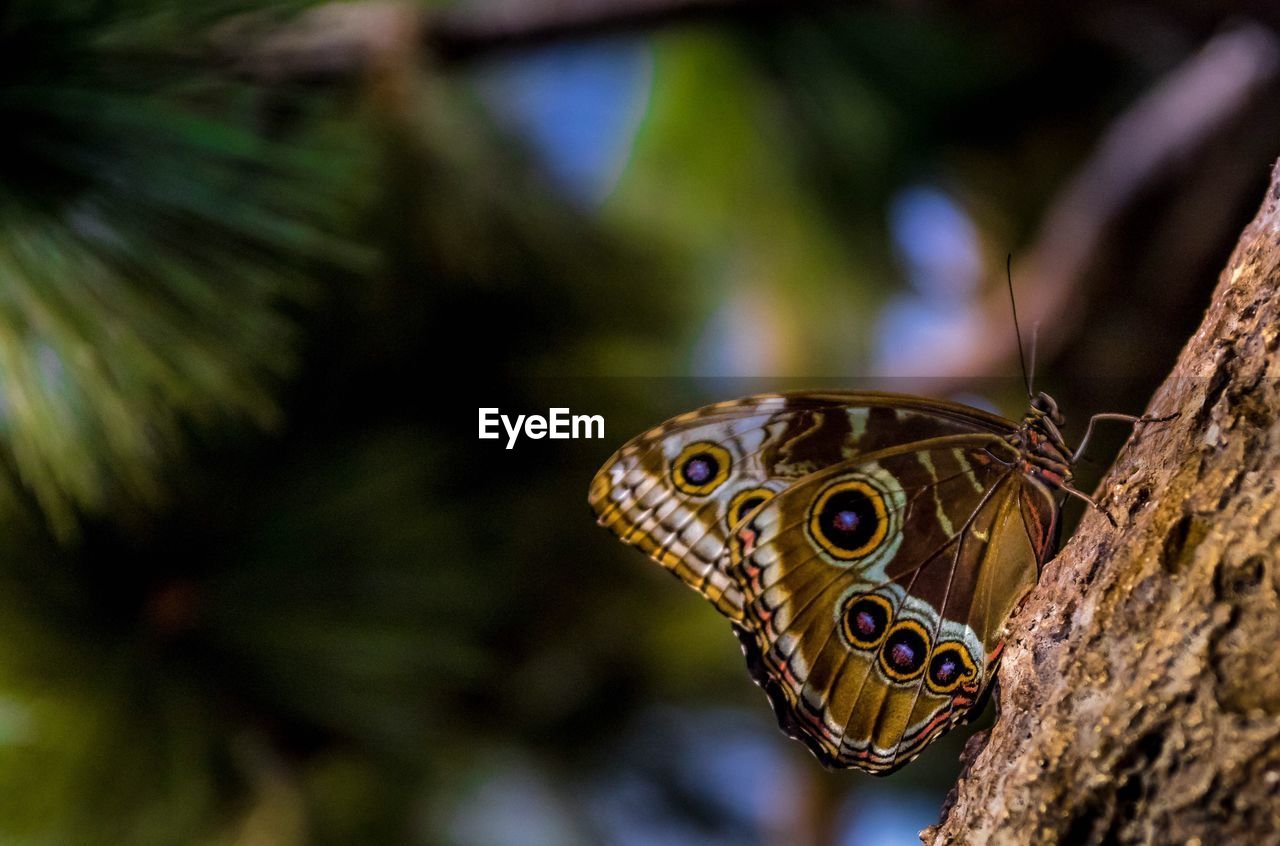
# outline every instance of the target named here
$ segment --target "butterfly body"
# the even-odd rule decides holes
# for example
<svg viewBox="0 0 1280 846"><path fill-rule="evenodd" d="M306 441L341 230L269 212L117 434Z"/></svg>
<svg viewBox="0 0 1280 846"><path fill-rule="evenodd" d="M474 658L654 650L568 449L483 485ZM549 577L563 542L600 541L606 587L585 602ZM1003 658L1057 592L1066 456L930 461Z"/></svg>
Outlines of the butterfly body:
<svg viewBox="0 0 1280 846"><path fill-rule="evenodd" d="M710 600L734 624L754 678L768 694L784 730L805 743L825 764L882 773L896 769L970 712L994 679L1009 615L1038 579L1039 569L1052 553L1059 512L1057 493L1070 483L1072 459L1058 428L1061 418L1051 399L1041 393L1020 423L959 404L897 394L832 392L762 395L714 405L675 418L625 444L594 477L589 499L601 523L642 550Z"/></svg>

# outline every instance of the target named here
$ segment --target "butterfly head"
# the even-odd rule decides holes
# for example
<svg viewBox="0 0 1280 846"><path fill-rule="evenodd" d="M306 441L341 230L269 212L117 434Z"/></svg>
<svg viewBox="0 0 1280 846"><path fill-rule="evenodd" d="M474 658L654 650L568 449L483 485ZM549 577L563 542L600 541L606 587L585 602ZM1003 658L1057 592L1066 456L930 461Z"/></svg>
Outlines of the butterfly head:
<svg viewBox="0 0 1280 846"><path fill-rule="evenodd" d="M1031 415L1049 420L1057 427L1064 425L1065 419L1059 409L1055 400L1044 391L1040 391L1031 401Z"/></svg>

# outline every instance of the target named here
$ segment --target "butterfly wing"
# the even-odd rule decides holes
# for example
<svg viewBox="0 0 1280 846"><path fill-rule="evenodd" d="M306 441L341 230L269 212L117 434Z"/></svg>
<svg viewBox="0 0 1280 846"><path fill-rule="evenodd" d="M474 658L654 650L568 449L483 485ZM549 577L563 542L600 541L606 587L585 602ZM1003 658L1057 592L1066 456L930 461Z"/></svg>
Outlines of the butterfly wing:
<svg viewBox="0 0 1280 846"><path fill-rule="evenodd" d="M636 546L702 594L734 622L744 622L743 590L729 571L734 557L726 547L743 517L809 475L890 446L967 433L1009 433L1013 426L1005 419L961 405L886 393L834 393L766 394L714 405L672 419L626 443L604 466L591 482L589 501L600 521L625 542Z"/></svg>
<svg viewBox="0 0 1280 846"><path fill-rule="evenodd" d="M1040 565L1049 553L1058 508L1051 491L1016 467L1016 450L993 436L949 436L884 449L807 476L752 512L735 530L736 546L727 551L724 566L740 589L744 609L737 627L754 677L768 693L784 730L805 742L825 764L887 773L911 759L929 742L965 716L992 681L1002 646L1002 629L1014 607L1035 583Z"/></svg>

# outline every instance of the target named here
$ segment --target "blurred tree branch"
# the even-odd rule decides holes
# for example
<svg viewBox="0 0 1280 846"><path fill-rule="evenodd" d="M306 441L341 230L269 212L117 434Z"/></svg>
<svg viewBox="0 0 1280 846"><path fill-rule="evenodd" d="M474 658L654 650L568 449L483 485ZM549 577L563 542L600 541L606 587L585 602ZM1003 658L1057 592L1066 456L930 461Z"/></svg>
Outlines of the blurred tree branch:
<svg viewBox="0 0 1280 846"><path fill-rule="evenodd" d="M1040 352L1051 354L1074 336L1092 292L1115 285L1119 260L1159 265L1157 298L1179 301L1196 295L1199 269L1209 261L1217 261L1239 225L1222 212L1255 195L1261 182L1248 162L1272 160L1280 151L1280 41L1270 29L1248 24L1216 36L1114 120L1087 159L1049 207L1031 249L1015 263L1019 311L1026 324L1040 324ZM1005 375L1018 354L1008 327L1008 297L1002 285L994 287L980 310L982 343L954 349L919 352L937 383L931 392L944 393L961 389L976 376ZM1135 279L1116 289L1133 296Z"/></svg>
<svg viewBox="0 0 1280 846"><path fill-rule="evenodd" d="M1121 524L1114 530L1100 514L1090 514L1013 620L998 699L1001 715L988 737L976 735L965 752L970 763L940 824L923 833L925 843L1264 843L1280 839L1280 703L1276 639L1280 632L1280 578L1275 551L1280 532L1280 502L1274 489L1280 472L1280 254L1280 171L1277 167L1262 208L1237 245L1201 325L1147 408L1155 415L1180 414L1173 423L1140 429L1101 487L1103 505Z"/></svg>
<svg viewBox="0 0 1280 846"><path fill-rule="evenodd" d="M1195 282L1222 259L1263 177L1249 162L1270 160L1280 152L1280 40L1271 28L1255 23L1236 26L1217 34L1115 119L1045 213L1036 239L1016 264L1019 304L1027 323L1041 323L1040 352L1049 359L1092 314L1093 295L1124 274L1130 287L1166 304L1165 313L1202 294ZM399 72L424 60L442 66L510 49L614 32L713 20L742 22L801 13L825 5L818 2L787 4L769 0L503 0L488 4L460 4L441 11L392 0L322 5L285 25L241 22L224 42L240 71L269 79L342 80L372 70ZM1014 352L1003 286L996 287L978 310L978 342L956 349L920 350L913 360L926 362L933 386L912 385L912 389L944 394L966 387L974 377L1009 374ZM1194 14L1187 27L1199 33L1207 24ZM1173 356L1172 347L1151 352Z"/></svg>
<svg viewBox="0 0 1280 846"><path fill-rule="evenodd" d="M528 47L560 40L593 36L677 24L684 24L721 19L741 21L756 17L790 14L817 5L814 1L785 3L774 0L596 0L556 0L534 3L507 0L483 8L446 14L433 20L427 28L424 41L438 60L449 62L515 47Z"/></svg>
<svg viewBox="0 0 1280 846"><path fill-rule="evenodd" d="M224 29L219 44L240 71L259 77L325 80L348 78L380 65L390 55L411 44L424 51L429 62L446 65L517 48L532 47L553 42L663 26L725 19L739 21L784 15L821 5L817 0L789 3L772 0L557 0L533 3L518 0L434 10L399 0L370 0L358 3L331 3L316 7L281 27L278 21L246 18Z"/></svg>

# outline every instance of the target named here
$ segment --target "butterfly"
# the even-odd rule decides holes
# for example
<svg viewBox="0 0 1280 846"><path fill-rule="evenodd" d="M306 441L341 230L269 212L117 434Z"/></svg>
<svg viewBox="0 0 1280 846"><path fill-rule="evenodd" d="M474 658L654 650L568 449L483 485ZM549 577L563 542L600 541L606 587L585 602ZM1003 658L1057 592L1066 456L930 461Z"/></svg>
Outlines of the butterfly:
<svg viewBox="0 0 1280 846"><path fill-rule="evenodd" d="M623 445L592 479L588 499L602 525L655 560L709 600L733 624L753 677L768 695L783 731L806 744L824 765L885 774L912 760L931 742L972 713L991 687L1003 651L1005 625L1055 550L1063 492L1096 503L1071 485L1073 467L1099 420L1153 421L1127 415L1095 414L1078 449L1069 449L1060 431L1064 419L1050 395L1030 392L1030 408L1019 422L954 402L880 392L809 392L759 395L716 404L675 417Z"/></svg>

